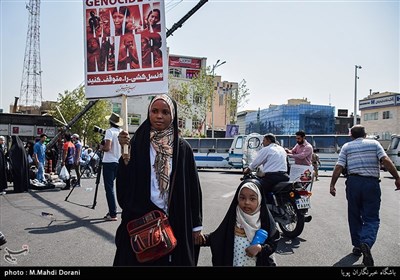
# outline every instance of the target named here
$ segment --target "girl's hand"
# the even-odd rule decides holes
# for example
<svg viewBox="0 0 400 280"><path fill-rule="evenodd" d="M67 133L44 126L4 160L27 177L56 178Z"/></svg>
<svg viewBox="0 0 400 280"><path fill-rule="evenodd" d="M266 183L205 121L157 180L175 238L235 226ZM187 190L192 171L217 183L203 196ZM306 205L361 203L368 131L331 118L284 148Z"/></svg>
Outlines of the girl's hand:
<svg viewBox="0 0 400 280"><path fill-rule="evenodd" d="M257 245L252 245L248 247L245 249L246 253L246 255L250 257L255 257L260 251L261 253L262 248L260 244L255 244Z"/></svg>

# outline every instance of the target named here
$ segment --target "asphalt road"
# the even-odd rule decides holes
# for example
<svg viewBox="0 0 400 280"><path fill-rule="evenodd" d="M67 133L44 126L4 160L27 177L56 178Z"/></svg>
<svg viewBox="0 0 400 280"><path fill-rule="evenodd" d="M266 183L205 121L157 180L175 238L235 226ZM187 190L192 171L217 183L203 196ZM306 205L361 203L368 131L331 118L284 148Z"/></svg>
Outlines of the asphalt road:
<svg viewBox="0 0 400 280"><path fill-rule="evenodd" d="M82 187L74 189L67 201L65 199L69 192L58 188L50 190L31 190L26 193L12 193L12 187L8 188L8 193L0 197L0 229L5 235L8 242L0 249L0 267L13 267L28 266L35 267L58 266L111 266L115 251L114 238L119 222L104 221L102 217L107 213L107 207L102 179L98 187L97 205L92 209L96 186L95 179L82 179L81 183ZM314 183L311 200L312 208L309 213L313 216L312 221L306 225L301 236L293 240L282 238L276 253L276 259L279 266L359 267L362 259L351 255L351 244L347 221L347 208L344 189L344 179L340 178L337 184L337 197L332 197L329 193L330 173L321 172L320 181ZM382 184L381 223L377 241L372 250L376 266L400 266L400 191L394 192L394 180L388 177L389 173L382 173ZM216 229L225 214L240 180L241 174L235 171L201 170L199 174L201 180L203 196L204 233ZM209 248L201 248L199 266L211 266L211 257ZM13 260L6 256L8 251L21 252L13 256Z"/></svg>

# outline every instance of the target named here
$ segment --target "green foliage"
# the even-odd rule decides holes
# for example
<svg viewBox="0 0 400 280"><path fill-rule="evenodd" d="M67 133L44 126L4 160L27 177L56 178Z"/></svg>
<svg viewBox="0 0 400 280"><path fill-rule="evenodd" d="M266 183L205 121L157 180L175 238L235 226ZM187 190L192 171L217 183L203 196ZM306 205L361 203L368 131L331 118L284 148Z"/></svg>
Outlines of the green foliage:
<svg viewBox="0 0 400 280"><path fill-rule="evenodd" d="M109 122L106 118L111 114L111 105L109 101L103 100L99 100L96 104L83 115L70 129L71 134L76 133L80 135L81 142L88 145L93 145L101 140L102 136L98 133L93 132L94 126L98 126L106 130L109 126ZM89 102L85 97L84 86L81 86L70 92L66 90L64 93L60 93L58 97L58 106L59 110L60 111L53 109L53 116L62 121L64 117L66 123L70 122L78 113L82 111ZM60 115L59 111L61 112L62 116Z"/></svg>
<svg viewBox="0 0 400 280"><path fill-rule="evenodd" d="M247 83L245 79L243 79L239 84L237 89L232 90L231 94L227 95L227 101L229 109L230 122L231 124L235 124L237 119L237 115L238 109L248 103L248 97L250 94L249 90L247 87L246 83Z"/></svg>
<svg viewBox="0 0 400 280"><path fill-rule="evenodd" d="M196 133L204 137L204 126L206 119L207 112L211 112L212 99L215 89L215 82L209 66L205 69L202 69L197 76L194 77L190 80L181 79L170 76L169 83L169 92L178 104L178 114L179 118L196 120L201 121L203 128ZM239 84L237 89L233 89L228 93L226 95L226 108L227 112L230 117L229 120L231 124L236 123L238 109L246 103L248 102L249 91L246 85L246 80L243 79ZM192 136L192 131L182 131L182 136Z"/></svg>
<svg viewBox="0 0 400 280"><path fill-rule="evenodd" d="M200 120L203 125L205 124L206 116L207 112L211 110L211 99L214 89L214 84L213 77L210 73L210 67L206 69L202 69L197 76L188 81L184 80L174 79L172 76L169 80L169 91L178 104L178 113L179 117L185 119ZM182 135L191 137L192 131L184 131ZM204 130L202 129L198 133L201 137L204 133Z"/></svg>

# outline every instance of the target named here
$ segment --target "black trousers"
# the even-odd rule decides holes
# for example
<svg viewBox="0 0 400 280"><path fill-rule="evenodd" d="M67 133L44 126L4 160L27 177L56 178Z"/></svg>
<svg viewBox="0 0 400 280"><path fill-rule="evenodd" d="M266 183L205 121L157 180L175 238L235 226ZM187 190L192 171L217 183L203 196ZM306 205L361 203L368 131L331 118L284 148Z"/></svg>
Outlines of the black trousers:
<svg viewBox="0 0 400 280"><path fill-rule="evenodd" d="M264 177L263 176L261 180L261 184L264 193L272 192L275 185L281 182L285 182L289 181L289 175L286 173L266 173Z"/></svg>

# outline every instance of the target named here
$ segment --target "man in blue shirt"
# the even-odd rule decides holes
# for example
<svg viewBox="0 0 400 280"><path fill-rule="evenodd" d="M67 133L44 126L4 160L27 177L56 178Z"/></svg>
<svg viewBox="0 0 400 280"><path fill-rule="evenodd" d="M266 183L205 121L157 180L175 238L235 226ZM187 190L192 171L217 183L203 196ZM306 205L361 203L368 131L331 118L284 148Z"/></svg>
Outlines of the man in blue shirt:
<svg viewBox="0 0 400 280"><path fill-rule="evenodd" d="M45 183L47 183L44 176L45 156L46 146L44 143L47 139L47 135L43 133L43 134L40 135L40 140L34 145L33 160L35 164L38 169L38 171L36 175L36 179L41 183L47 184Z"/></svg>

